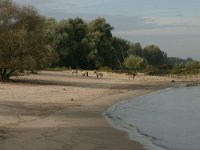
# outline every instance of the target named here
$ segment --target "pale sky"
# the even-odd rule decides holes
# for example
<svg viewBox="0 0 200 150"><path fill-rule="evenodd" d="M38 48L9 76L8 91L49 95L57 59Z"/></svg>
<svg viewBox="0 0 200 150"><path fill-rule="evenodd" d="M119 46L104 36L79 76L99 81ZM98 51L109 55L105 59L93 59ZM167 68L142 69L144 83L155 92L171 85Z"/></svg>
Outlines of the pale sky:
<svg viewBox="0 0 200 150"><path fill-rule="evenodd" d="M155 44L159 46L162 50L168 53L168 56L175 56L184 58L189 57L200 60L200 0L13 0L16 2L22 4L30 4L35 6L39 11L43 15L60 19L64 19L76 17L81 17L88 21L95 18L100 16L105 17L110 24L115 28L113 32L114 35L119 36L128 40L132 42L140 42L143 46L151 44Z"/></svg>

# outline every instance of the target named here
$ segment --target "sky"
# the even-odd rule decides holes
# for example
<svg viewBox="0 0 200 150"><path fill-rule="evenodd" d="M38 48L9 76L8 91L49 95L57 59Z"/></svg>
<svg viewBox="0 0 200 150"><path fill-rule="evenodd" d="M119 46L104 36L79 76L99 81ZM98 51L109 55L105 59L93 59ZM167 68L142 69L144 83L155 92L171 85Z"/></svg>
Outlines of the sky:
<svg viewBox="0 0 200 150"><path fill-rule="evenodd" d="M80 17L87 21L89 21L98 17L102 17L106 18L108 22L114 27L113 35L122 37L132 42L140 42L143 47L147 45L154 44L159 46L163 51L167 52L168 56L172 56L184 58L191 57L199 61L200 59L200 0L13 0L20 4L33 5L37 8L40 14L58 19L67 19L69 18Z"/></svg>

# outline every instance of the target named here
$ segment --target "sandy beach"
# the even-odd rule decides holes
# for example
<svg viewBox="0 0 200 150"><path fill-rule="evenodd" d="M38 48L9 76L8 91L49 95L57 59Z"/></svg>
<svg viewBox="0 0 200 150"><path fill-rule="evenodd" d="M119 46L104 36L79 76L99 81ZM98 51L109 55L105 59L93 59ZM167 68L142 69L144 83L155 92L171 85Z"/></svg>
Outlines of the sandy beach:
<svg viewBox="0 0 200 150"><path fill-rule="evenodd" d="M171 83L172 78L168 77L157 77L140 75L133 79L129 80L125 74L105 73L103 79L97 79L91 70L89 73L89 77L82 77L80 73L72 75L71 71L54 72L50 71L43 71L36 75L22 76L13 78L13 82L5 83L0 83L0 149L3 150L142 150L143 146L136 142L128 140L128 134L115 129L102 117L102 113L106 110L113 104L121 100L124 100L133 97L143 95L158 90L173 86L177 83Z"/></svg>

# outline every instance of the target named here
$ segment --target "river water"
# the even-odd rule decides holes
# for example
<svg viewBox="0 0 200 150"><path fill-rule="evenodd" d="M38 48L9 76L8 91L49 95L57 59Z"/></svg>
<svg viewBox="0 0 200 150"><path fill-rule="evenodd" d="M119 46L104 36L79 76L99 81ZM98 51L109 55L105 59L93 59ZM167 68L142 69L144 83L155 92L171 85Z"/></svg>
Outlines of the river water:
<svg viewBox="0 0 200 150"><path fill-rule="evenodd" d="M151 150L200 150L200 87L198 86L196 87L188 87L172 88L149 94L144 96L138 97L120 102L116 104L111 107L103 114L106 119L115 127L121 130L127 131L131 139L139 142L144 145L146 149Z"/></svg>

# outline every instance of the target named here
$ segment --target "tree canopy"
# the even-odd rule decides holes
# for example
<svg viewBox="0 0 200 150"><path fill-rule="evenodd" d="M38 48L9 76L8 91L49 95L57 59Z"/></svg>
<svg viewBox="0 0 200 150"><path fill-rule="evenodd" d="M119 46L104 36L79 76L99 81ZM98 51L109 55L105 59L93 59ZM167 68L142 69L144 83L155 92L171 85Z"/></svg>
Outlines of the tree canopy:
<svg viewBox="0 0 200 150"><path fill-rule="evenodd" d="M161 51L161 50L158 46L152 45L148 45L150 46L146 46L143 51L143 55L146 60L147 60L150 65L158 65L165 64L167 61L167 54L165 52Z"/></svg>
<svg viewBox="0 0 200 150"><path fill-rule="evenodd" d="M27 70L42 69L45 67L50 65L50 63L54 56L54 52L50 45L47 41L45 37L45 18L39 15L35 8L31 7L24 7L26 6L21 7L17 5L11 1L7 0L2 0L0 3L0 35L1 33L0 40L0 79L4 81L8 79L14 72L18 71Z"/></svg>
<svg viewBox="0 0 200 150"><path fill-rule="evenodd" d="M138 56L134 55L130 54L132 55L130 55L125 59L124 63L125 67L131 70L140 70L144 69L147 64L145 60L145 59L142 58Z"/></svg>

